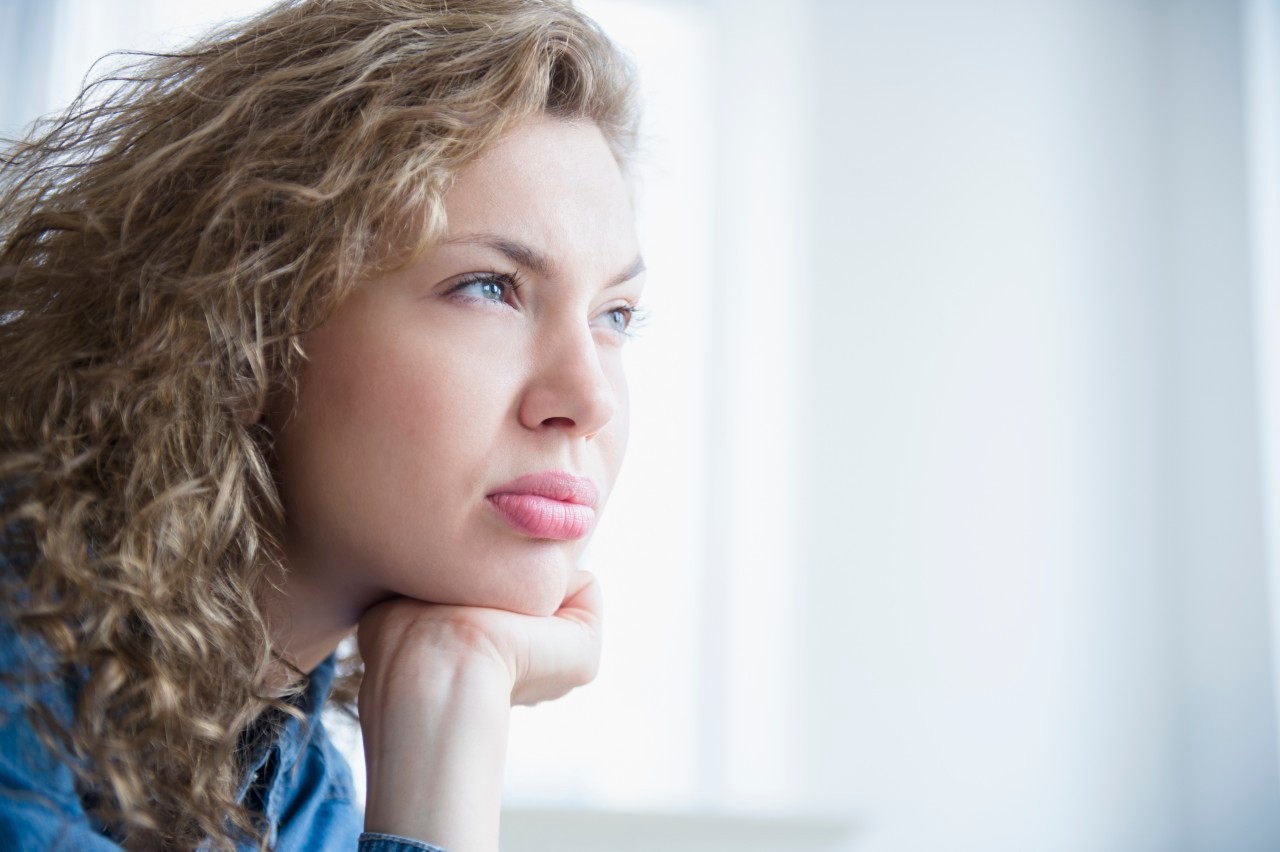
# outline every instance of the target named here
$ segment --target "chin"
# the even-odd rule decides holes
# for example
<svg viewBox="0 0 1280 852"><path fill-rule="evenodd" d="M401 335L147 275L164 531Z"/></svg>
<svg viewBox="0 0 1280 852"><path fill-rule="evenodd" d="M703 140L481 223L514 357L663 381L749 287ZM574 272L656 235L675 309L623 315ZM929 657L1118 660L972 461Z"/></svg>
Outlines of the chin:
<svg viewBox="0 0 1280 852"><path fill-rule="evenodd" d="M514 612L534 616L551 616L558 610L563 602L566 591L566 585L562 580L558 585L532 586L511 590L500 602L491 605Z"/></svg>
<svg viewBox="0 0 1280 852"><path fill-rule="evenodd" d="M563 566L533 563L522 565L520 572L514 572L509 564L492 573L472 571L470 577L460 577L454 583L428 588L418 587L399 591L404 595L440 604L485 607L534 616L551 616L559 609L566 595L571 570ZM482 579L488 573L488 583Z"/></svg>
<svg viewBox="0 0 1280 852"><path fill-rule="evenodd" d="M492 600L485 605L533 616L549 616L555 613L563 603L567 590L569 571L562 568L552 570L544 566L526 574L518 580L496 590Z"/></svg>

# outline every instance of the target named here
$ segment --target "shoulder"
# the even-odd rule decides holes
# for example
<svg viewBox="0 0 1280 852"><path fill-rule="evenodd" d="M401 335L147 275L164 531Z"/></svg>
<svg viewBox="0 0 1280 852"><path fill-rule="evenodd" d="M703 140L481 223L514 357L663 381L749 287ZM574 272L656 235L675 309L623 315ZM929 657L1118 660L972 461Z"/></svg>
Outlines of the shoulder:
<svg viewBox="0 0 1280 852"><path fill-rule="evenodd" d="M20 754L29 755L33 761L38 755L42 766L53 760L53 755L41 742L29 717L32 712L38 712L57 725L67 729L72 723L77 684L63 673L65 669L50 650L40 640L18 633L8 613L0 612L0 744L0 761Z"/></svg>
<svg viewBox="0 0 1280 852"><path fill-rule="evenodd" d="M45 714L56 726L71 726L76 685L61 675L46 648L17 634L7 616L0 619L0 836L10 838L18 849L64 848L57 844L74 839L79 848L114 848L85 812L76 784L76 777L67 759L42 739L32 721L32 713Z"/></svg>
<svg viewBox="0 0 1280 852"><path fill-rule="evenodd" d="M32 722L36 713L63 730L72 727L78 681L65 675L66 668L46 644L18 630L13 619L25 602L19 578L23 562L16 544L21 537L18 523L0 526L0 646L0 836L8 839L16 849L63 848L61 839L76 837L82 848L93 848L99 841L112 847L90 824L77 790L76 777L66 757L46 743ZM0 480L0 511L11 502L13 483Z"/></svg>

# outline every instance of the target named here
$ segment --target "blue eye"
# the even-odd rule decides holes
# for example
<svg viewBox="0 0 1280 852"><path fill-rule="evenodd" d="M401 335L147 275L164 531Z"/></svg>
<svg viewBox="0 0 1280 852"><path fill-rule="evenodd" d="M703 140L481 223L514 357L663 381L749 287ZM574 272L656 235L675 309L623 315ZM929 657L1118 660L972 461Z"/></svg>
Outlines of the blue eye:
<svg viewBox="0 0 1280 852"><path fill-rule="evenodd" d="M643 310L635 306L624 304L607 310L597 316L596 324L622 338L629 338L633 336L638 325L643 318Z"/></svg>
<svg viewBox="0 0 1280 852"><path fill-rule="evenodd" d="M464 298L501 304L510 302L519 286L513 276L497 273L485 273L468 277L453 288L451 294L460 295Z"/></svg>
<svg viewBox="0 0 1280 852"><path fill-rule="evenodd" d="M618 308L611 310L605 314L605 319L611 329L620 333L626 333L631 323L633 313L633 309L628 306Z"/></svg>

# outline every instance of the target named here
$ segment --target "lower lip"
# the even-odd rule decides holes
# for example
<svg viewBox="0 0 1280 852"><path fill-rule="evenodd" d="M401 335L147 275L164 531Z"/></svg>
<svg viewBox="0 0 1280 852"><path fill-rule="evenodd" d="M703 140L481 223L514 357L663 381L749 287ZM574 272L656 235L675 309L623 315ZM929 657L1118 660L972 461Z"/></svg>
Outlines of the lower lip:
<svg viewBox="0 0 1280 852"><path fill-rule="evenodd" d="M500 517L516 530L534 538L560 540L577 540L586 537L593 526L595 513L589 506L526 494L501 493L488 497L489 502L497 511Z"/></svg>

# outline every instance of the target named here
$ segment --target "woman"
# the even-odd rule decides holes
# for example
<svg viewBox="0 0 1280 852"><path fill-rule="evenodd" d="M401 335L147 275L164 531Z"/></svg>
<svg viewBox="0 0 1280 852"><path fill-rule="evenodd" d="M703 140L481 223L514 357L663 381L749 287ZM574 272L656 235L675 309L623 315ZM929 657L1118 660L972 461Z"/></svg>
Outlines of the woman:
<svg viewBox="0 0 1280 852"><path fill-rule="evenodd" d="M0 328L2 539L7 584L0 766L0 833L22 849L230 847L495 850L509 707L556 698L595 675L601 600L593 578L575 566L617 474L626 438L626 391L620 358L640 293L640 263L623 170L635 126L628 67L595 25L556 0L314 0L284 4L186 51L149 60L103 99L91 89L64 116L9 152L3 174ZM338 667L334 701L357 700L369 769L363 824L351 803L350 774L318 720ZM356 627L361 661L335 662L335 648Z"/></svg>

